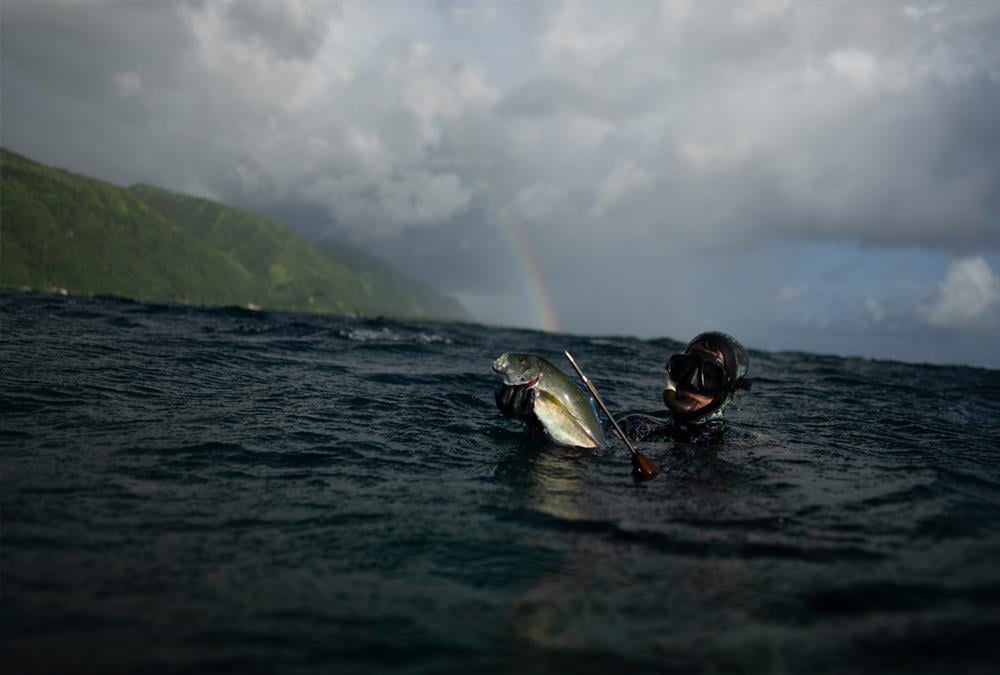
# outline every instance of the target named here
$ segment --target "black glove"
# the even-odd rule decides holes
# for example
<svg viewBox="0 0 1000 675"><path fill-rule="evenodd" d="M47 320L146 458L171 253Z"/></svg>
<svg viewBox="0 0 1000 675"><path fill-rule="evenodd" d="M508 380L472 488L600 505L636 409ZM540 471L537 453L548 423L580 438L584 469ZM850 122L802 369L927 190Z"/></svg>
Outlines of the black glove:
<svg viewBox="0 0 1000 675"><path fill-rule="evenodd" d="M521 418L532 416L535 397L535 389L520 385L509 385L503 384L495 391L495 398L497 407L504 415Z"/></svg>

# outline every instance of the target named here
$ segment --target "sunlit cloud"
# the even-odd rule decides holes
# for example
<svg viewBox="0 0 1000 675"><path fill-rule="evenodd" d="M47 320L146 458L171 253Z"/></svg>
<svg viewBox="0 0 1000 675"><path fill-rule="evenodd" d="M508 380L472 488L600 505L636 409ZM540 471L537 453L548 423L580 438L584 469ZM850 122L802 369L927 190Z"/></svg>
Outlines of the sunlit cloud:
<svg viewBox="0 0 1000 675"><path fill-rule="evenodd" d="M929 323L940 326L955 327L990 324L1000 328L1000 324L997 320L1000 316L1000 280L982 257L977 256L954 261L949 267L945 276L937 285L937 292L931 304L924 308L924 317Z"/></svg>

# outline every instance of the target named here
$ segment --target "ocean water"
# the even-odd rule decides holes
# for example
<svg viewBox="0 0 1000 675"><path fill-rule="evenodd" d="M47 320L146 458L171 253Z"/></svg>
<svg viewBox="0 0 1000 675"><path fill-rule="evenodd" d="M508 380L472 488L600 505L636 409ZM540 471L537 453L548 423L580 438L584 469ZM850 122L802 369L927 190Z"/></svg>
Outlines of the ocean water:
<svg viewBox="0 0 1000 675"><path fill-rule="evenodd" d="M1000 372L793 353L752 352L754 389L729 408L730 439L716 450L673 444L640 447L665 472L650 483L633 484L626 449L619 443L604 451L558 449L530 436L494 409L492 359L506 350L535 352L566 368L560 350L571 350L615 411L658 411L665 358L681 345L670 340L571 336L461 324L364 320L3 292L0 296L0 639L3 672L401 672L706 672L996 672L1000 645Z"/></svg>

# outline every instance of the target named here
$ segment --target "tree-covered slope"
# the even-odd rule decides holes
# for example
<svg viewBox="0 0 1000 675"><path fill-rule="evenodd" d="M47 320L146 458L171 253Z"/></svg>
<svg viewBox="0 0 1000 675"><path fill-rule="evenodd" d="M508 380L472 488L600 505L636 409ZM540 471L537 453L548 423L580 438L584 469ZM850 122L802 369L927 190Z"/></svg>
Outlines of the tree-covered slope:
<svg viewBox="0 0 1000 675"><path fill-rule="evenodd" d="M464 314L457 302L406 280L388 268L350 264L332 251L306 240L281 223L230 206L149 186L123 188L35 163L13 153L0 150L0 285L48 290L63 287L75 293L108 293L145 300L169 300L212 305L235 304L320 312L360 312L412 317L462 318Z"/></svg>
<svg viewBox="0 0 1000 675"><path fill-rule="evenodd" d="M209 200L176 193L146 185L136 185L129 190L171 221L185 228L190 234L229 254L257 277L266 280L267 296L259 303L301 309L363 312L388 314L397 316L462 318L464 314L458 303L401 276L385 264L379 265L375 259L362 257L355 252L345 256L335 247L320 245L305 239L283 224L255 213Z"/></svg>
<svg viewBox="0 0 1000 675"><path fill-rule="evenodd" d="M384 298L387 302L401 304L413 304L427 309L432 316L456 318L468 318L464 309L456 299L441 293L429 286L405 278L383 260L342 242L319 242L319 247L330 257L346 265L356 272L366 285L378 297Z"/></svg>
<svg viewBox="0 0 1000 675"><path fill-rule="evenodd" d="M83 294L109 293L139 299L173 300L216 304L246 304L253 279L246 270L224 253L207 247L122 188L37 164L8 151L0 152L0 285L48 290L61 287Z"/></svg>

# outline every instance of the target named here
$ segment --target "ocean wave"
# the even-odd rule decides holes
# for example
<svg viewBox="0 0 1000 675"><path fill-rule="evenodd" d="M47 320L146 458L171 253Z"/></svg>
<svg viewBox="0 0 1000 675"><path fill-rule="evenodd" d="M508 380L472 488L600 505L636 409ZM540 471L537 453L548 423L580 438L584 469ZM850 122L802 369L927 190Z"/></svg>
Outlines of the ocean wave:
<svg viewBox="0 0 1000 675"><path fill-rule="evenodd" d="M727 409L729 436L718 448L666 442L641 448L664 471L654 482L633 483L627 449L615 438L601 451L561 449L496 411L491 360L506 350L554 355L571 348L617 412L658 411L664 352L681 344L670 340L572 336L462 324L363 319L147 304L100 298L78 300L0 294L0 443L2 447L4 619L6 641L27 652L73 654L86 644L89 668L105 671L268 669L365 671L375 649L385 670L435 671L429 657L459 642L491 670L523 670L522 657L575 673L637 659L646 670L771 670L847 672L881 669L888 639L893 659L925 654L928 639L947 656L924 668L990 672L1000 584L1000 462L995 408L1000 372L754 351L756 386ZM160 658L135 648L122 663L122 644L144 645L154 634ZM279 641L257 640L278 630Z"/></svg>
<svg viewBox="0 0 1000 675"><path fill-rule="evenodd" d="M355 342L387 342L391 343L406 342L425 345L438 343L445 344L452 344L452 339L445 335L421 332L415 333L403 333L394 331L386 327L380 329L360 328L343 329L337 332L339 336Z"/></svg>

